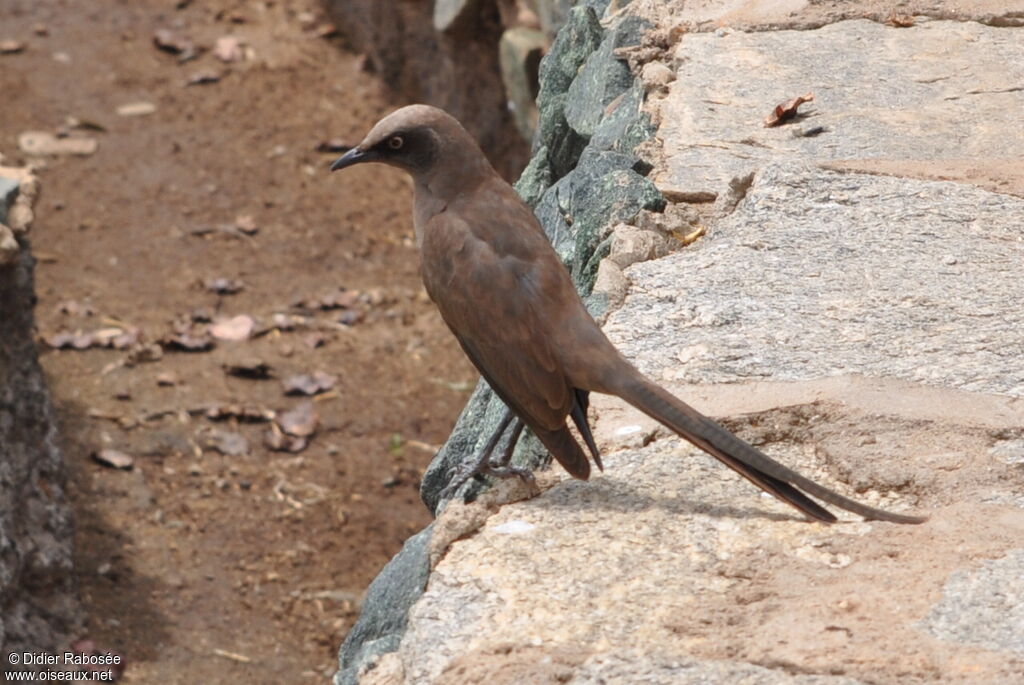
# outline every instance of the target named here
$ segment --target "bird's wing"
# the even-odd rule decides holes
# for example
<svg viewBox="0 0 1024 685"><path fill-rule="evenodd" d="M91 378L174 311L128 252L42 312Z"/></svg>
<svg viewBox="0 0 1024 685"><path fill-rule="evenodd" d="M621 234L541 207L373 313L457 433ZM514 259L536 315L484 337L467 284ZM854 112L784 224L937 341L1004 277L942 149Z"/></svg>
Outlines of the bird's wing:
<svg viewBox="0 0 1024 685"><path fill-rule="evenodd" d="M456 212L445 211L428 221L423 240L423 278L429 294L468 355L494 389L530 427L552 430L562 427L572 406L571 389L554 351L542 299L545 293L536 262L521 254L500 253L489 241L481 239L468 219ZM491 222L503 220L500 211L486 218Z"/></svg>

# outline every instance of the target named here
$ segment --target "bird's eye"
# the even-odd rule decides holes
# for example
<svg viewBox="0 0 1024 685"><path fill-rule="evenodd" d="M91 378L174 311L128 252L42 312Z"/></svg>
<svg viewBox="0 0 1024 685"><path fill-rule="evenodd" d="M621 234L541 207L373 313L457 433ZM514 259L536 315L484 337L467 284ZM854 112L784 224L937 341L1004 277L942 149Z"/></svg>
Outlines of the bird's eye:
<svg viewBox="0 0 1024 685"><path fill-rule="evenodd" d="M402 136L396 136L391 137L388 141L388 145L390 149L397 150L402 148L404 144L404 140Z"/></svg>

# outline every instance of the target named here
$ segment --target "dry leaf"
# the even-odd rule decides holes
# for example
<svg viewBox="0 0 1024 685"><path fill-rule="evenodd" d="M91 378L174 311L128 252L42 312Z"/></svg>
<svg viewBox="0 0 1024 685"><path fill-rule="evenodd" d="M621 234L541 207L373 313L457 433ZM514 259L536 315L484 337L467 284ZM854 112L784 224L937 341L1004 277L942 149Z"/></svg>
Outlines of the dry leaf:
<svg viewBox="0 0 1024 685"><path fill-rule="evenodd" d="M25 154L34 155L50 155L55 156L66 155L87 156L95 153L98 147L98 143L95 139L86 137L60 137L45 131L28 131L19 135L18 140L19 147Z"/></svg>
<svg viewBox="0 0 1024 685"><path fill-rule="evenodd" d="M251 316L242 314L229 319L222 319L216 322L209 327L209 331L212 336L218 339L230 341L239 341L248 339L252 335L255 325L255 321Z"/></svg>
<svg viewBox="0 0 1024 685"><path fill-rule="evenodd" d="M192 352L208 351L214 347L214 341L199 326L188 332L181 332L169 334L158 342L166 349L181 351Z"/></svg>
<svg viewBox="0 0 1024 685"><path fill-rule="evenodd" d="M232 62L241 60L244 55L242 48L242 44L239 38L230 35L218 38L213 49L213 55L217 58L224 62Z"/></svg>
<svg viewBox="0 0 1024 685"><path fill-rule="evenodd" d="M161 50L178 56L179 61L182 62L195 58L198 53L195 45L190 38L169 29L163 28L155 31L153 37L154 45Z"/></svg>
<svg viewBox="0 0 1024 685"><path fill-rule="evenodd" d="M220 421L230 419L234 419L244 423L256 423L270 421L275 417L275 413L271 410L250 406L243 406L235 404L209 407L205 409L204 414L209 420L216 421Z"/></svg>
<svg viewBox="0 0 1024 685"><path fill-rule="evenodd" d="M234 280L222 277L205 280L204 287L208 290L217 294L225 295L228 294L235 294L241 291L244 287L244 283L239 280Z"/></svg>
<svg viewBox="0 0 1024 685"><path fill-rule="evenodd" d="M14 54L22 52L25 49L26 45L23 41L13 40L0 40L0 54Z"/></svg>
<svg viewBox="0 0 1024 685"><path fill-rule="evenodd" d="M238 230L247 235L255 235L258 231L258 227L254 218L250 215L238 215L235 220L235 226Z"/></svg>
<svg viewBox="0 0 1024 685"><path fill-rule="evenodd" d="M319 418L312 402L307 401L300 404L293 409L278 416L277 423L282 431L290 435L301 437L308 437L315 433L318 425Z"/></svg>
<svg viewBox="0 0 1024 685"><path fill-rule="evenodd" d="M905 28L915 26L915 20L913 16L908 14L902 14L898 13L894 10L886 19L886 23L891 26L899 28Z"/></svg>
<svg viewBox="0 0 1024 685"><path fill-rule="evenodd" d="M249 452L249 441L239 433L214 429L203 435L203 446L215 450L226 456L243 456Z"/></svg>
<svg viewBox="0 0 1024 685"><path fill-rule="evenodd" d="M275 427L264 432L264 443L270 450L296 453L302 451L308 444L308 438L289 435L279 430Z"/></svg>
<svg viewBox="0 0 1024 685"><path fill-rule="evenodd" d="M337 377L322 371L317 371L312 374L303 374L292 376L284 380L282 384L286 395L303 395L312 396L332 389L337 380Z"/></svg>
<svg viewBox="0 0 1024 685"><path fill-rule="evenodd" d="M802 104L813 101L814 97L813 93L807 93L806 95L794 98L776 106L770 115L765 118L764 123L764 127L773 127L797 116L798 112L798 107Z"/></svg>
<svg viewBox="0 0 1024 685"><path fill-rule="evenodd" d="M129 469L133 466L134 460L131 456L123 452L113 449L106 448L97 451L92 454L93 459L99 463L110 468L125 469Z"/></svg>
<svg viewBox="0 0 1024 685"><path fill-rule="evenodd" d="M269 379L272 375L272 368L269 364L257 359L249 359L225 364L223 368L227 374L238 377L256 380Z"/></svg>
<svg viewBox="0 0 1024 685"><path fill-rule="evenodd" d="M145 116L154 113L157 108L153 103L147 102L136 102L119 106L116 110L118 115L128 117Z"/></svg>
<svg viewBox="0 0 1024 685"><path fill-rule="evenodd" d="M185 86L203 85L216 83L220 81L223 75L221 71L216 69L203 69L192 74L186 82Z"/></svg>

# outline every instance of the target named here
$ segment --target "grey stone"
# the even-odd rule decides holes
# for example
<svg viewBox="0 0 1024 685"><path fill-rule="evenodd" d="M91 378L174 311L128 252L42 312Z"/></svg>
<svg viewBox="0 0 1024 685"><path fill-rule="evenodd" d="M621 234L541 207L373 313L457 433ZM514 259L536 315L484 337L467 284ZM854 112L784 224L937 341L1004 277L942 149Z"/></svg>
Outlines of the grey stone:
<svg viewBox="0 0 1024 685"><path fill-rule="evenodd" d="M537 137L534 142L534 150L547 146L551 170L556 180L571 171L586 145L586 139L572 130L565 118L565 109L568 99L567 93L579 70L590 55L599 45L604 32L592 8L584 6L572 9L565 27L559 33L540 66L540 88L538 96L539 121Z"/></svg>
<svg viewBox="0 0 1024 685"><path fill-rule="evenodd" d="M526 204L532 207L536 207L544 193L551 185L553 181L546 147L542 147L535 152L527 166L514 186L517 192Z"/></svg>
<svg viewBox="0 0 1024 685"><path fill-rule="evenodd" d="M340 668L334 679L335 685L356 685L360 672L383 654L395 651L406 628L408 609L422 596L430 571L428 548L433 528L432 524L405 542L402 549L382 570L368 588L359 619L349 632L339 651Z"/></svg>
<svg viewBox="0 0 1024 685"><path fill-rule="evenodd" d="M596 150L611 150L630 153L642 142L651 137L656 129L651 123L649 115L641 110L644 100L643 86L637 79L632 86L610 105L610 109L596 128L590 140L589 147Z"/></svg>
<svg viewBox="0 0 1024 685"><path fill-rule="evenodd" d="M1016 549L1000 558L983 562L980 567L972 570L960 570L951 575L943 590L942 599L935 605L921 624L923 629L943 640L980 646L993 650L1008 650L1024 656L1024 585L1021 581L1024 576L1024 549Z"/></svg>
<svg viewBox="0 0 1024 685"><path fill-rule="evenodd" d="M560 179L573 169L583 151L587 146L587 139L574 131L568 123L565 116L565 105L568 101L568 94L560 93L539 98L538 103L539 110L538 135L534 142L535 146L548 148L549 165L554 179Z"/></svg>
<svg viewBox="0 0 1024 685"><path fill-rule="evenodd" d="M577 5L587 6L594 10L597 16L603 15L612 0L552 0L526 0L538 18L542 29L548 36L555 36L565 24L568 18L570 9Z"/></svg>
<svg viewBox="0 0 1024 685"><path fill-rule="evenodd" d="M592 288L599 261L609 254L611 229L616 223L631 223L641 210L661 211L664 207L664 199L652 183L629 168L617 168L603 174L589 173L589 167L581 160L570 185L569 211L572 218L575 251L571 263L572 274L581 293L588 294ZM597 166L607 161L607 155L622 155L614 152L599 152L594 155Z"/></svg>
<svg viewBox="0 0 1024 685"><path fill-rule="evenodd" d="M7 216L10 206L14 203L19 191L19 184L17 180L0 175L0 223L7 223Z"/></svg>
<svg viewBox="0 0 1024 685"><path fill-rule="evenodd" d="M7 665L10 652L55 653L81 625L81 612L75 593L72 556L73 530L72 513L65 493L66 475L62 454L57 445L54 412L35 348L33 261L26 237L22 249L14 253L12 262L0 266L0 430L0 625L0 656ZM4 201L13 196L8 189Z"/></svg>
<svg viewBox="0 0 1024 685"><path fill-rule="evenodd" d="M626 269L626 275L637 286L605 328L624 354L655 380L685 382L734 382L738 379L800 380L851 373L891 377L971 391L1024 396L1024 340L1019 332L1024 329L1024 281L1016 276L1024 257L1020 226L1024 225L1024 200L963 185L826 171L793 163L765 167L734 211L691 249ZM699 343L710 337L715 344L680 366L670 350Z"/></svg>
<svg viewBox="0 0 1024 685"><path fill-rule="evenodd" d="M586 60L599 45L604 35L604 31L593 9L585 6L574 8L570 11L567 23L558 34L540 65L541 95L552 93L566 93Z"/></svg>
<svg viewBox="0 0 1024 685"><path fill-rule="evenodd" d="M507 30L503 33L499 43L499 60L509 106L521 135L528 141L532 140L536 130L538 115L536 101L539 73L539 64L546 46L546 38L542 32L522 27L516 27Z"/></svg>
<svg viewBox="0 0 1024 685"><path fill-rule="evenodd" d="M632 222L642 209L661 211L665 201L652 183L632 170L637 161L635 156L614 151L594 150L588 147L573 170L545 192L537 206L536 213L546 233L563 261L570 269L581 293L588 294L592 287L598 263L607 255L610 243L606 244L613 224Z"/></svg>
<svg viewBox="0 0 1024 685"><path fill-rule="evenodd" d="M565 114L566 120L575 132L588 139L592 136L604 115L605 108L616 98L632 85L634 78L627 64L614 54L621 33L617 29L608 32L597 49L590 55L569 87Z"/></svg>

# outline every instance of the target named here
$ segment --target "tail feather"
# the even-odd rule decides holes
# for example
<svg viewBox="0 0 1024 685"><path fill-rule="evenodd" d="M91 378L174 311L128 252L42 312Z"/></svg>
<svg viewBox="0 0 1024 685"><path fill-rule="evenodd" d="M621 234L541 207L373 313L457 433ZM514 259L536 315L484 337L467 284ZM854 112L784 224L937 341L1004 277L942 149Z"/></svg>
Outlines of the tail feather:
<svg viewBox="0 0 1024 685"><path fill-rule="evenodd" d="M635 376L616 388L613 393L674 431L683 438L715 457L764 490L815 519L827 522L835 522L835 516L806 496L810 495L827 503L859 515L867 519L909 524L922 523L926 518L888 512L859 503L813 481L772 459L636 372Z"/></svg>
<svg viewBox="0 0 1024 685"><path fill-rule="evenodd" d="M570 475L578 479L587 480L590 474L590 463L572 434L565 425L556 430L549 431L532 427L533 431L552 455Z"/></svg>
<svg viewBox="0 0 1024 685"><path fill-rule="evenodd" d="M599 470L603 471L603 465L599 451L597 447L587 420L587 411L589 404L589 392L575 388L575 394L574 401L570 416L584 440Z"/></svg>

